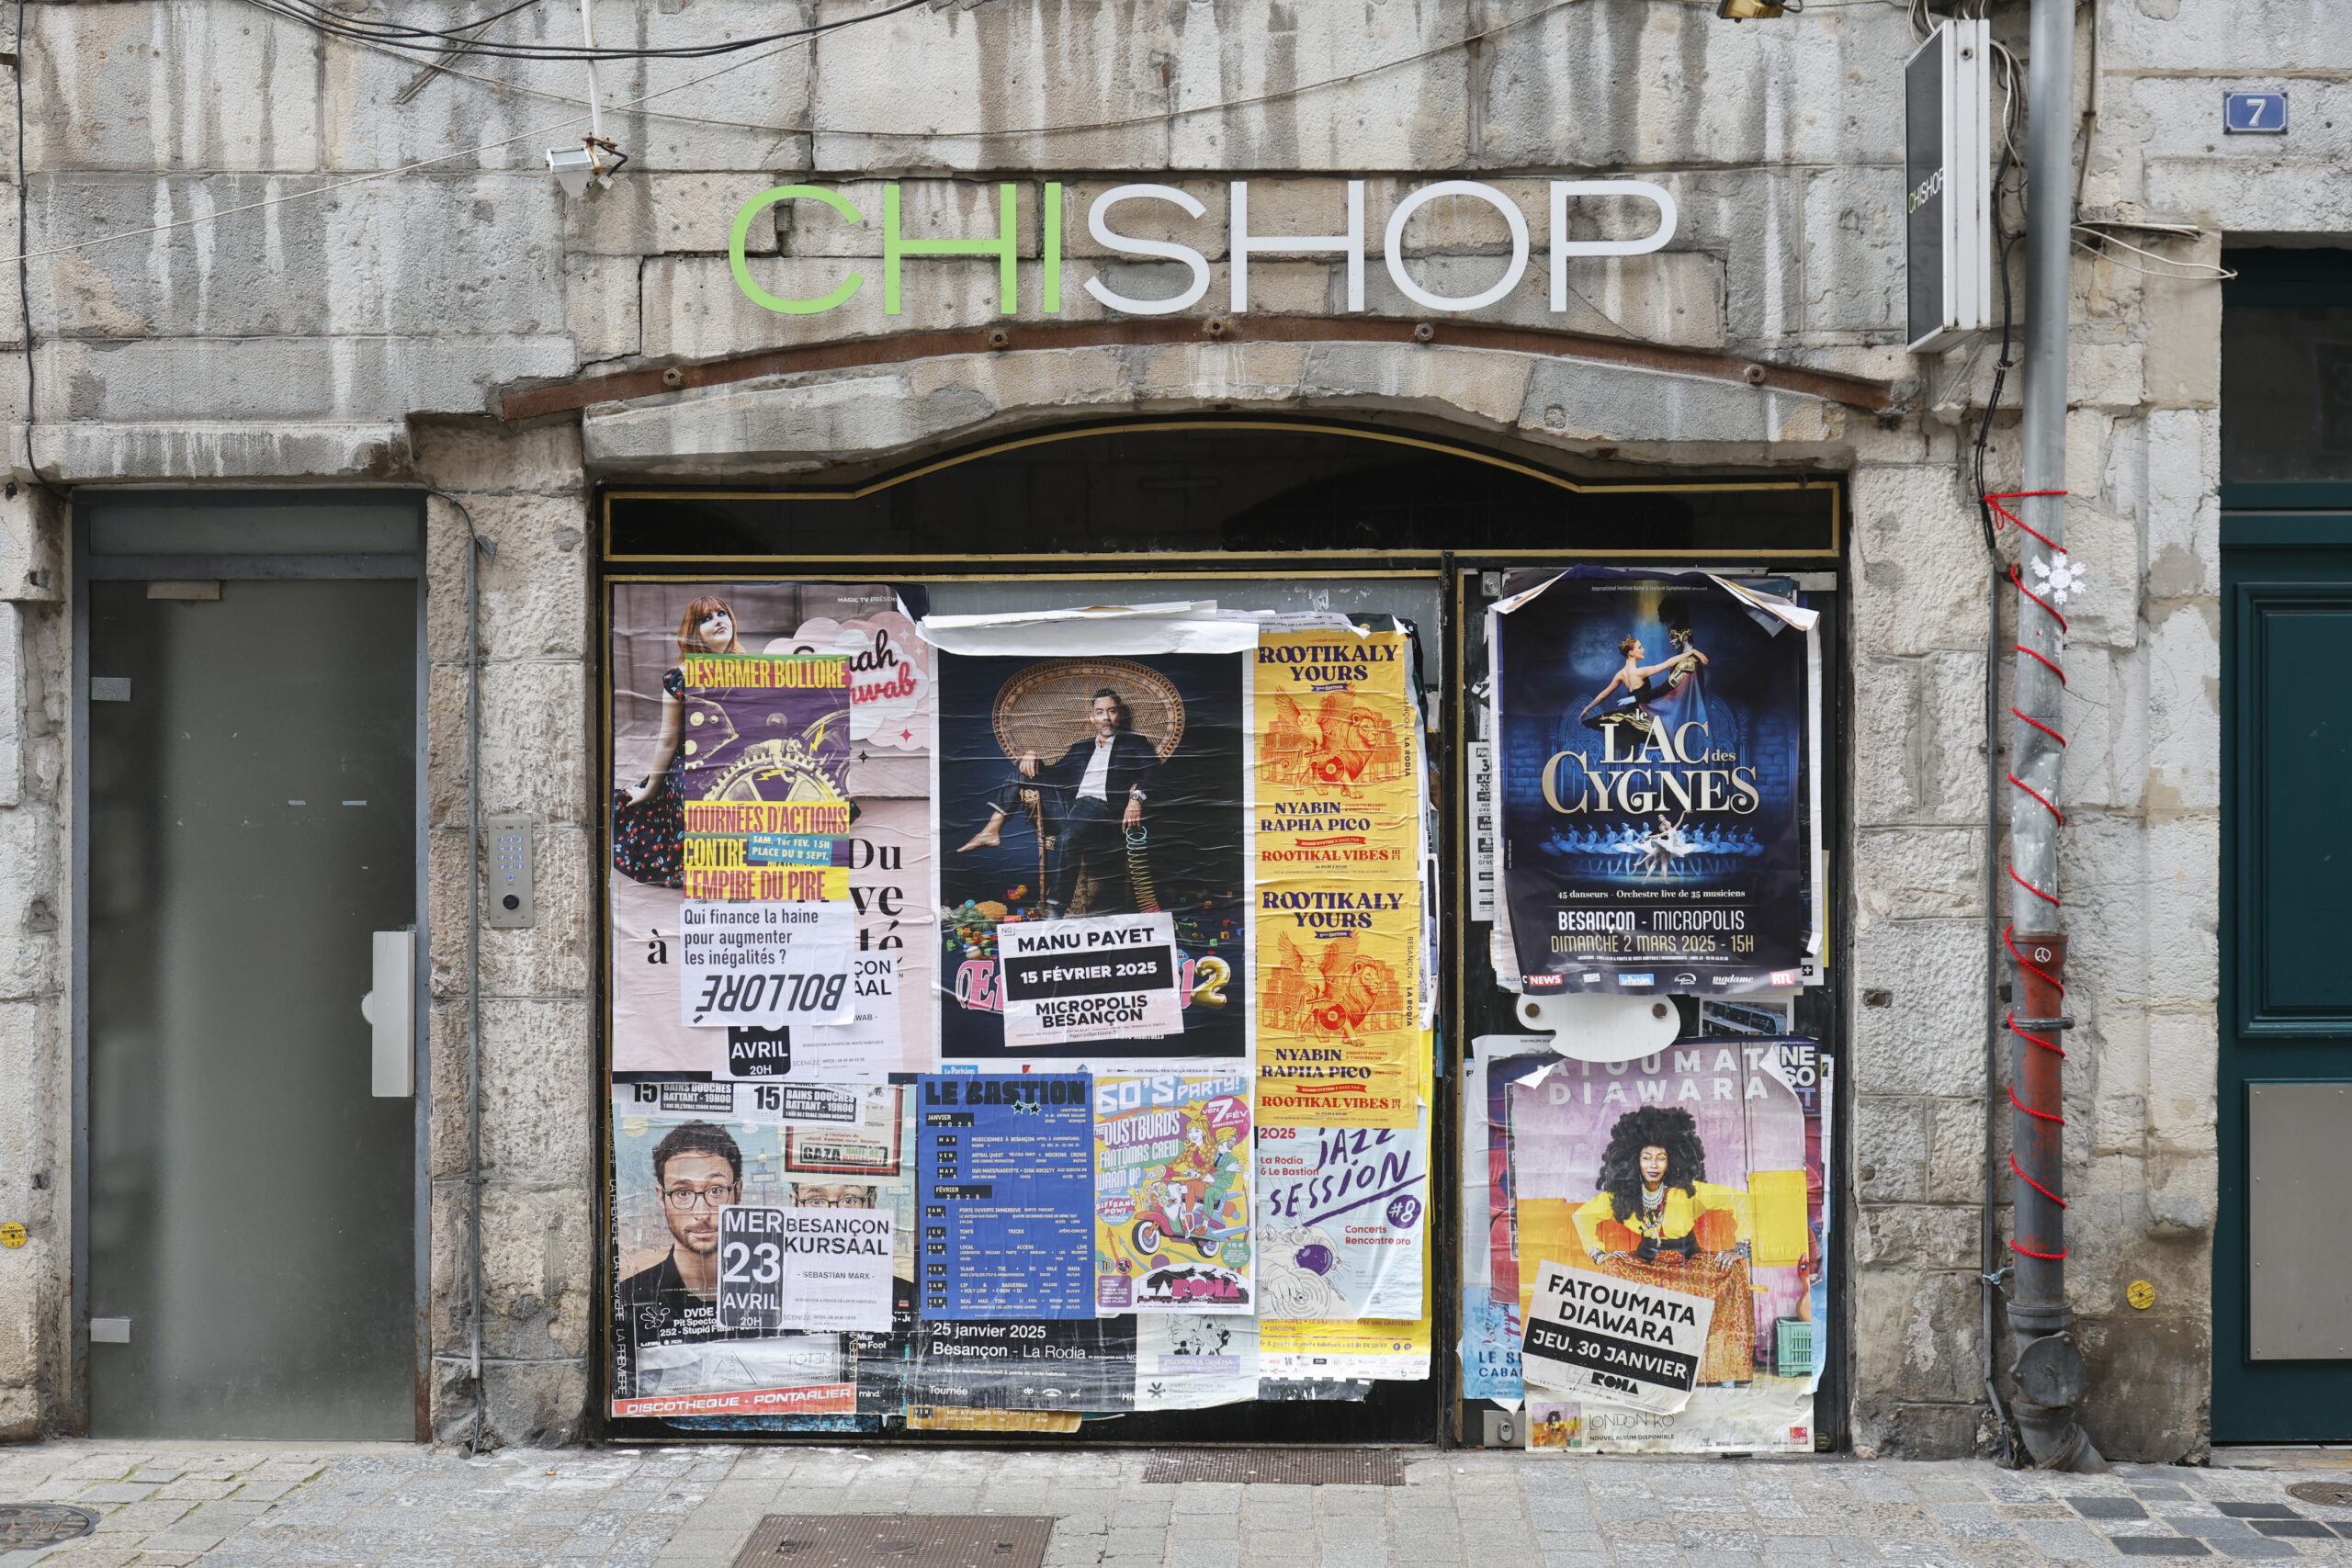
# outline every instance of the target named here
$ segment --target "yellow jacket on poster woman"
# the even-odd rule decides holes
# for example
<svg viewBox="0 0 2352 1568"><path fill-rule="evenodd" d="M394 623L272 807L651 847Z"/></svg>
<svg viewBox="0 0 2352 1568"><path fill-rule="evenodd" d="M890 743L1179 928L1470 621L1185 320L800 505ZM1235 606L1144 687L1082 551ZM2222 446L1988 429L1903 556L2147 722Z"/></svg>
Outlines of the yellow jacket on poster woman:
<svg viewBox="0 0 2352 1568"><path fill-rule="evenodd" d="M1675 1242L1693 1235L1706 1214L1729 1213L1735 1233L1728 1238L1720 1235L1721 1222L1708 1227L1712 1234L1702 1239L1706 1250L1729 1250L1733 1244L1753 1240L1754 1227L1747 1193L1739 1189L1697 1180L1687 1188L1667 1187L1664 1201L1654 1218L1643 1211L1625 1220L1617 1219L1614 1195L1604 1190L1577 1208L1572 1217L1579 1239L1588 1255L1628 1249L1604 1241L1602 1225L1611 1221L1631 1233L1635 1241Z"/></svg>

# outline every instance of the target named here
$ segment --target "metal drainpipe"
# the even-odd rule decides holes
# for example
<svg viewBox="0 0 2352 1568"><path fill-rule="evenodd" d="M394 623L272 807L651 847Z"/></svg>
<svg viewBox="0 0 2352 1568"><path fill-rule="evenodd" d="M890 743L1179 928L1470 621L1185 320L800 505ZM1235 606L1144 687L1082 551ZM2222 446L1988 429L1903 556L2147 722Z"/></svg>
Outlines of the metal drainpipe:
<svg viewBox="0 0 2352 1568"><path fill-rule="evenodd" d="M2058 837L2064 748L2063 616L2036 581L2064 558L2065 461L2072 197L2075 0L2032 0L2030 20L2027 334L2024 383L2021 570L2011 570L2019 592L2012 754L2011 867L2013 931L2006 935L2017 969L2010 1032L2015 1280L2007 1313L2017 1355L2012 1408L2027 1450L2039 1469L2103 1471L2105 1463L2075 1418L2087 1379L2066 1295L2064 1177L2064 966L2066 944L2058 882Z"/></svg>

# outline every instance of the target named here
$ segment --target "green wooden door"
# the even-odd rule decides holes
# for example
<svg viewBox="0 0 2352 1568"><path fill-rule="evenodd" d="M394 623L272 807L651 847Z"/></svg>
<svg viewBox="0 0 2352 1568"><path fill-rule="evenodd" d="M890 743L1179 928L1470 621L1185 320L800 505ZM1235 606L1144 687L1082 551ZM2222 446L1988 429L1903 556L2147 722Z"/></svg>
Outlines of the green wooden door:
<svg viewBox="0 0 2352 1568"><path fill-rule="evenodd" d="M2340 1214L2352 1188L2352 962L2344 946L2352 931L2352 685L2343 674L2352 646L2352 513L2229 513L2223 526L2223 883L2218 1104L2222 1184L2215 1247L2213 1439L2223 1442L2345 1440L2352 1432L2352 1260L2346 1257Z"/></svg>
<svg viewBox="0 0 2352 1568"><path fill-rule="evenodd" d="M2352 919L2352 687L2341 675L2352 641L2352 250L2245 248L2227 252L2222 329L2222 886L2217 1103L2221 1195L2215 1240L2212 1437L2222 1442L2352 1439L2352 1259L2339 1211L2352 1190L2352 959L2343 950Z"/></svg>

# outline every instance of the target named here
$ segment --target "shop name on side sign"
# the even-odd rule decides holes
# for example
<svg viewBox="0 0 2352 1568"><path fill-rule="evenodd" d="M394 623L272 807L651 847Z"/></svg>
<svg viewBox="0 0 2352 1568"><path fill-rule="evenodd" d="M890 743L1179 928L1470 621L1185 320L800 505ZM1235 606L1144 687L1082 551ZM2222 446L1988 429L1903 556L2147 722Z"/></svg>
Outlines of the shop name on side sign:
<svg viewBox="0 0 2352 1568"><path fill-rule="evenodd" d="M1386 216L1382 259L1397 291L1423 310L1453 313L1481 310L1508 297L1525 276L1532 252L1526 215L1506 193L1483 182L1444 179L1410 190ZM1548 182L1550 310L1567 310L1566 264L1570 257L1638 254L1660 250L1674 237L1679 212L1672 194L1648 180L1553 180ZM1447 196L1484 202L1498 214L1510 234L1510 260L1495 283L1473 295L1449 295L1430 290L1409 274L1402 248L1406 227L1421 207ZM1129 184L1102 191L1085 209L1085 232L1116 256L1179 262L1192 274L1188 288L1166 299L1136 299L1116 292L1095 276L1081 280L1087 293L1106 308L1137 316L1187 310L1204 296L1211 284L1211 263L1203 250L1181 243L1121 234L1113 223L1123 203L1170 203L1195 220L1206 217L1206 205L1183 189L1159 184ZM1261 234L1250 228L1249 181L1228 182L1229 310L1242 314L1250 310L1250 267L1253 254L1334 254L1346 262L1346 311L1363 311L1367 242L1364 179L1346 181L1346 232L1333 235ZM902 230L899 184L883 186L881 258L884 314L901 314L903 266L909 259L950 256L996 256L999 265L1000 315L1016 311L1019 261L1018 185L999 185L997 233L978 238L907 238ZM752 224L777 203L821 202L847 225L862 225L868 220L847 197L820 186L790 185L763 190L738 209L729 232L729 257L734 280L748 298L767 310L787 314L816 314L844 306L865 284L865 275L849 271L827 294L787 299L767 291L752 276L746 246ZM1654 231L1634 239L1570 239L1566 210L1571 198L1631 198L1655 209ZM1047 315L1061 313L1066 187L1057 181L1042 185L1041 309Z"/></svg>

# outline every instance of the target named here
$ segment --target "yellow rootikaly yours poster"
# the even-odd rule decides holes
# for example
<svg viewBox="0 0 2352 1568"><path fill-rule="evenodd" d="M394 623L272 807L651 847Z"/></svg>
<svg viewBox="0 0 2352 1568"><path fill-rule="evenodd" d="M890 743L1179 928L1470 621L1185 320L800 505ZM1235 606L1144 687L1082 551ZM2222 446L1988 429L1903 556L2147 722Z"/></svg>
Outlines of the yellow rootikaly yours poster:
<svg viewBox="0 0 2352 1568"><path fill-rule="evenodd" d="M1411 680L1410 637L1403 632L1313 631L1266 632L1253 660L1253 738L1255 987L1260 999L1259 1111L1264 1122L1311 1127L1410 1127L1416 1122L1421 1060L1420 739Z"/></svg>

